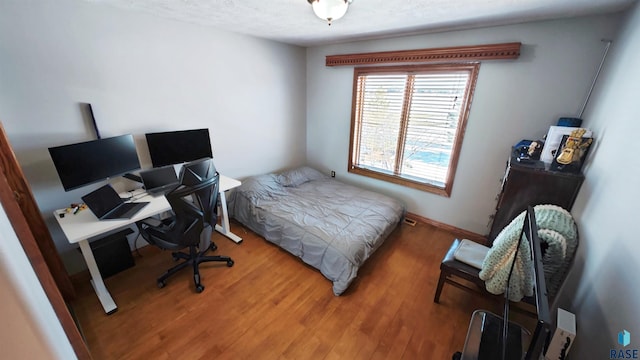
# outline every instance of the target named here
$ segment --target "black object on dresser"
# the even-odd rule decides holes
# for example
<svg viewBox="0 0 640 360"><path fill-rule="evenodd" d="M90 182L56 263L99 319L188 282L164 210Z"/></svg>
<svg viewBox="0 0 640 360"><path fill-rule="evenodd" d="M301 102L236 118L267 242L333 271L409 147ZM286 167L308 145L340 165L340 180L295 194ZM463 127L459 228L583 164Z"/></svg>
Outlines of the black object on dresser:
<svg viewBox="0 0 640 360"><path fill-rule="evenodd" d="M496 211L488 237L488 246L490 246L500 231L514 219L517 215L526 210L528 205L549 204L557 205L570 211L585 177L582 173L574 173L551 171L542 161L529 161L525 163L519 162L514 153L508 161L496 207Z"/></svg>

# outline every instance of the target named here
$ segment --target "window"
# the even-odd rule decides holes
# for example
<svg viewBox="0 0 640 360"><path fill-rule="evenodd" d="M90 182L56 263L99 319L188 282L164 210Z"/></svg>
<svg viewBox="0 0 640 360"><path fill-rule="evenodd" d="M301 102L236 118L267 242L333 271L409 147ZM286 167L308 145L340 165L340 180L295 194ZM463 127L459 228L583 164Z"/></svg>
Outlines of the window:
<svg viewBox="0 0 640 360"><path fill-rule="evenodd" d="M349 171L446 196L450 196L460 149L480 63L462 63L456 64L355 68L349 166Z"/></svg>

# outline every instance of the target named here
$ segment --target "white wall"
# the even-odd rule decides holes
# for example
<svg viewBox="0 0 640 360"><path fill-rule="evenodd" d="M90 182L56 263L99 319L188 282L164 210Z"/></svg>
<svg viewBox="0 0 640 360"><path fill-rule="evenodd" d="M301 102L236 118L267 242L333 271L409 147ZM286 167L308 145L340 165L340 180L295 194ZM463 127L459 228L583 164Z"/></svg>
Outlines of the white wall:
<svg viewBox="0 0 640 360"><path fill-rule="evenodd" d="M0 1L0 118L54 237L56 244L72 273L76 271L70 257L79 257L77 251L72 251L51 215L53 210L80 201L80 197L96 187L87 187L65 193L47 151L48 147L93 139L93 131L81 114L79 102L91 102L102 137L134 133L143 168L151 166L143 133L148 132L208 127L210 131L215 162L221 174L240 178L305 163L306 54L303 48L115 9L104 5L76 0Z"/></svg>
<svg viewBox="0 0 640 360"><path fill-rule="evenodd" d="M637 223L640 218L640 191L637 184L640 176L640 162L635 141L636 135L640 133L640 123L638 117L637 100L640 93L640 70L637 65L640 54L640 4L636 4L612 45L596 89L584 116L585 125L593 129L596 135L595 148L591 149L589 160L585 170L586 179L573 210L573 214L578 220L581 241L575 265L563 294L562 307L576 313L577 321L577 337L570 354L570 359L608 359L610 349L623 349L617 343L617 333L625 329L631 333L631 344L624 349L640 349L640 287L637 282L640 271L640 246Z"/></svg>
<svg viewBox="0 0 640 360"><path fill-rule="evenodd" d="M522 139L538 139L545 135L550 125L554 125L560 116L577 116L583 103L602 55L603 47L602 38L611 38L618 26L618 16L600 16L595 17L542 22L471 30L315 47L307 50L307 157L309 163L327 171L335 170L338 178L387 193L400 199L406 203L410 212L450 225L482 234L488 233L489 216L495 211L495 200L511 147ZM449 198L347 173L353 74L353 67L325 67L325 56L351 53L443 47L494 43L522 42L521 58L514 61L486 61L482 63L452 192Z"/></svg>

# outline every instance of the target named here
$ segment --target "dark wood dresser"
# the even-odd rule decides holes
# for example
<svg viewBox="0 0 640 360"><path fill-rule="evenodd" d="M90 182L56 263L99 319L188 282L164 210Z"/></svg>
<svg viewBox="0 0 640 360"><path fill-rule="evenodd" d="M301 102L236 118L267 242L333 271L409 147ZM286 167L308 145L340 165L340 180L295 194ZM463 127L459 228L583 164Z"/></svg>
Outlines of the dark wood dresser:
<svg viewBox="0 0 640 360"><path fill-rule="evenodd" d="M507 163L506 170L502 183L502 187L498 197L495 213L488 238L488 247L504 227L510 223L517 215L526 210L528 205L548 204L559 205L570 212L585 176L581 173L572 173L552 171L542 161L534 161L521 164L513 154Z"/></svg>

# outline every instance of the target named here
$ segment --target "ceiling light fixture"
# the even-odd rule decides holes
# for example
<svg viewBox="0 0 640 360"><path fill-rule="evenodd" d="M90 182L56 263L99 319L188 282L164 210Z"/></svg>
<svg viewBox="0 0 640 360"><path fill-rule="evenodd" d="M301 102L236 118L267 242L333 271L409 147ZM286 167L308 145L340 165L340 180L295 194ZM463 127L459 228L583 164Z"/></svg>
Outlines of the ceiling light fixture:
<svg viewBox="0 0 640 360"><path fill-rule="evenodd" d="M337 20L343 17L347 11L349 4L351 4L353 0L307 0L312 6L314 13L320 18L327 21L329 26L330 26L333 20Z"/></svg>

